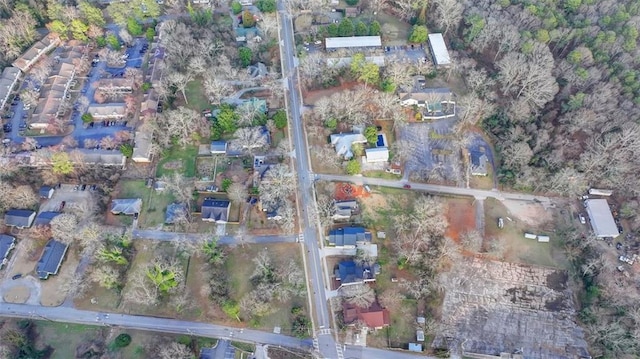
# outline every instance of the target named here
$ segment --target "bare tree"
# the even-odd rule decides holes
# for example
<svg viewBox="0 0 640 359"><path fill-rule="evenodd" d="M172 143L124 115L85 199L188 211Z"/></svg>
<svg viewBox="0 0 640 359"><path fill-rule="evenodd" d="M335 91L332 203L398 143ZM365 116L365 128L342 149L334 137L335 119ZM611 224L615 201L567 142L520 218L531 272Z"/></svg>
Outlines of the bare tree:
<svg viewBox="0 0 640 359"><path fill-rule="evenodd" d="M165 175L160 178L165 184L167 191L173 194L176 199L180 202L189 205L192 201L193 197L193 193L195 186L192 180L187 178L179 172L175 172L171 175Z"/></svg>
<svg viewBox="0 0 640 359"><path fill-rule="evenodd" d="M203 137L208 137L209 125L205 119L198 113L194 110L183 107L176 108L178 109L166 111L158 115L156 124L160 144L164 146L170 146L174 139L179 146L184 146L192 142L199 135Z"/></svg>
<svg viewBox="0 0 640 359"><path fill-rule="evenodd" d="M259 186L261 197L261 201L264 202L272 203L288 197L292 194L295 188L296 182L295 176L290 170L288 166L284 164L278 164L273 166L266 172L264 177Z"/></svg>
<svg viewBox="0 0 640 359"><path fill-rule="evenodd" d="M220 104L222 100L232 94L233 90L232 86L228 82L224 80L220 79L212 74L205 74L203 85L206 94L209 100L213 104Z"/></svg>
<svg viewBox="0 0 640 359"><path fill-rule="evenodd" d="M165 78L167 83L176 88L177 91L181 92L186 103L188 104L188 100L186 96L186 88L189 82L193 81L193 76L190 72L186 73L176 72L170 72Z"/></svg>
<svg viewBox="0 0 640 359"><path fill-rule="evenodd" d="M26 151L31 151L35 150L38 144L38 142L32 137L25 137L23 143L21 144L21 148Z"/></svg>
<svg viewBox="0 0 640 359"><path fill-rule="evenodd" d="M120 277L119 273L113 267L105 265L97 267L91 272L90 276L90 280L96 283L102 287L108 289L113 289L117 287L121 284Z"/></svg>
<svg viewBox="0 0 640 359"><path fill-rule="evenodd" d="M237 148L242 150L243 152L251 154L265 149L268 145L267 138L263 133L262 127L245 127L243 128L239 128L234 134L234 139L232 145Z"/></svg>
<svg viewBox="0 0 640 359"><path fill-rule="evenodd" d="M118 31L118 35L123 42L128 45L131 45L133 42L133 36L128 32L126 28L121 28L119 32Z"/></svg>
<svg viewBox="0 0 640 359"><path fill-rule="evenodd" d="M464 247L469 250L476 252L478 252L481 250L482 244L483 239L481 234L476 230L471 230L465 232L461 234L461 241Z"/></svg>
<svg viewBox="0 0 640 359"><path fill-rule="evenodd" d="M172 341L167 341L163 343L158 343L155 349L155 354L158 359L189 359L193 358L193 352L186 345Z"/></svg>
<svg viewBox="0 0 640 359"><path fill-rule="evenodd" d="M242 203L245 199L247 196L247 191L246 186L241 183L234 183L228 188L227 192L230 200L237 203Z"/></svg>
<svg viewBox="0 0 640 359"><path fill-rule="evenodd" d="M5 198L8 207L19 208L27 208L35 206L38 202L38 198L37 195L31 186L27 185L20 185L12 188Z"/></svg>
<svg viewBox="0 0 640 359"><path fill-rule="evenodd" d="M443 33L446 34L450 28L456 31L459 24L462 18L463 8L462 4L461 4L455 0L433 0L436 7L437 14L436 18L436 22L444 29Z"/></svg>
<svg viewBox="0 0 640 359"><path fill-rule="evenodd" d="M55 239L67 244L72 243L75 237L78 223L77 217L75 215L68 213L64 213L59 215L52 219L50 223L52 234Z"/></svg>
<svg viewBox="0 0 640 359"><path fill-rule="evenodd" d="M375 292L370 286L365 283L358 284L344 285L339 290L341 296L348 302L354 305L362 308L366 308L370 306L375 300Z"/></svg>

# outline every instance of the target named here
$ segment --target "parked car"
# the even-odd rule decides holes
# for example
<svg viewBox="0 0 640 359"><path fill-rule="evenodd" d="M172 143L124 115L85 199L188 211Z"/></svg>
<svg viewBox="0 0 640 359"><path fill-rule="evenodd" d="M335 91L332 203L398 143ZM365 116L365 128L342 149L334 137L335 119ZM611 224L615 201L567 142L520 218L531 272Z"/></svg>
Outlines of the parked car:
<svg viewBox="0 0 640 359"><path fill-rule="evenodd" d="M66 204L66 201L62 201L59 208L59 212L61 212L64 208Z"/></svg>
<svg viewBox="0 0 640 359"><path fill-rule="evenodd" d="M87 186L86 184L82 184L80 188L82 190L80 191L85 191Z"/></svg>
<svg viewBox="0 0 640 359"><path fill-rule="evenodd" d="M135 213L134 214L134 219L137 220L138 219L139 213L137 212Z"/></svg>
<svg viewBox="0 0 640 359"><path fill-rule="evenodd" d="M583 214L579 214L579 220L581 224L586 224L586 220Z"/></svg>
<svg viewBox="0 0 640 359"><path fill-rule="evenodd" d="M405 189L411 189L411 185L409 184L404 184L403 187Z"/></svg>
<svg viewBox="0 0 640 359"><path fill-rule="evenodd" d="M15 274L17 275L12 276L12 280L16 280L21 278L22 276L22 274Z"/></svg>

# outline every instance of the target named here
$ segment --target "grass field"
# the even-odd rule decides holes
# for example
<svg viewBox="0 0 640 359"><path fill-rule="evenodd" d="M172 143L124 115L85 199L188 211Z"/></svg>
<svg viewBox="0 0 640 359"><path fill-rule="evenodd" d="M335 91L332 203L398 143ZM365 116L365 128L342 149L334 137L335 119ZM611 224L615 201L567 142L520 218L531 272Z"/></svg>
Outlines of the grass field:
<svg viewBox="0 0 640 359"><path fill-rule="evenodd" d="M197 79L188 83L185 91L188 102L187 107L200 112L205 109L211 108L211 104L204 93L201 79ZM179 99L184 100L181 96L181 94L177 94Z"/></svg>
<svg viewBox="0 0 640 359"><path fill-rule="evenodd" d="M181 173L187 177L194 177L196 174L196 159L198 152L197 146L187 146L185 149L175 146L161 154L163 155L158 164L156 175L158 177L165 175L169 175L175 172Z"/></svg>
<svg viewBox="0 0 640 359"><path fill-rule="evenodd" d="M48 321L35 321L35 330L38 334L37 338L37 342L40 347L47 345L53 347L53 352L49 359L64 359L75 358L75 350L78 345L84 341L96 338L104 337L106 333L105 328L101 327L75 324L70 324Z"/></svg>
<svg viewBox="0 0 640 359"><path fill-rule="evenodd" d="M398 180L402 178L402 177L403 176L390 173L383 171L366 171L361 174L366 177L379 178L393 180Z"/></svg>

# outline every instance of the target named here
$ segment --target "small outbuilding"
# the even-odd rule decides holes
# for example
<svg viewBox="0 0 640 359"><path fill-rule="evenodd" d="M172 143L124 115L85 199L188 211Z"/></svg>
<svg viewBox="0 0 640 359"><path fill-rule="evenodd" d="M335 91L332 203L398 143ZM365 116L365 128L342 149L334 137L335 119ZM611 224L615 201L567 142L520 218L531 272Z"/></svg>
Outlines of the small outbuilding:
<svg viewBox="0 0 640 359"><path fill-rule="evenodd" d="M39 195L41 199L50 199L53 195L55 191L53 187L49 186L42 186L39 191Z"/></svg>
<svg viewBox="0 0 640 359"><path fill-rule="evenodd" d="M21 209L11 209L5 212L4 221L6 226L20 228L29 228L33 223L36 215L36 211Z"/></svg>
<svg viewBox="0 0 640 359"><path fill-rule="evenodd" d="M451 63L451 59L445 42L443 37L441 33L428 34L429 46L435 67L442 66L449 66Z"/></svg>

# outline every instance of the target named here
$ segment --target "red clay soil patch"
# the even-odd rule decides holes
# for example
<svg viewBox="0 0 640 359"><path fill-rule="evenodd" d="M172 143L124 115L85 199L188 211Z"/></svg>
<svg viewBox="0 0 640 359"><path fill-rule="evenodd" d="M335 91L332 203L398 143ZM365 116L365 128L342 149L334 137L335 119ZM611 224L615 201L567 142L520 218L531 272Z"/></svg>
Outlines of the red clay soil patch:
<svg viewBox="0 0 640 359"><path fill-rule="evenodd" d="M475 210L471 201L464 199L451 199L447 201L446 215L448 222L448 226L445 235L458 242L461 233L463 233L475 229L476 225L475 220Z"/></svg>
<svg viewBox="0 0 640 359"><path fill-rule="evenodd" d="M363 187L354 184L346 183L336 183L335 189L335 193L334 198L339 201L347 200L351 200L357 198L364 197L368 197L369 193L366 192Z"/></svg>
<svg viewBox="0 0 640 359"><path fill-rule="evenodd" d="M307 91L302 91L302 96L304 100L304 105L314 105L320 98L329 96L336 92L342 92L342 91L356 87L360 83L356 82L344 82L338 86L326 89Z"/></svg>

